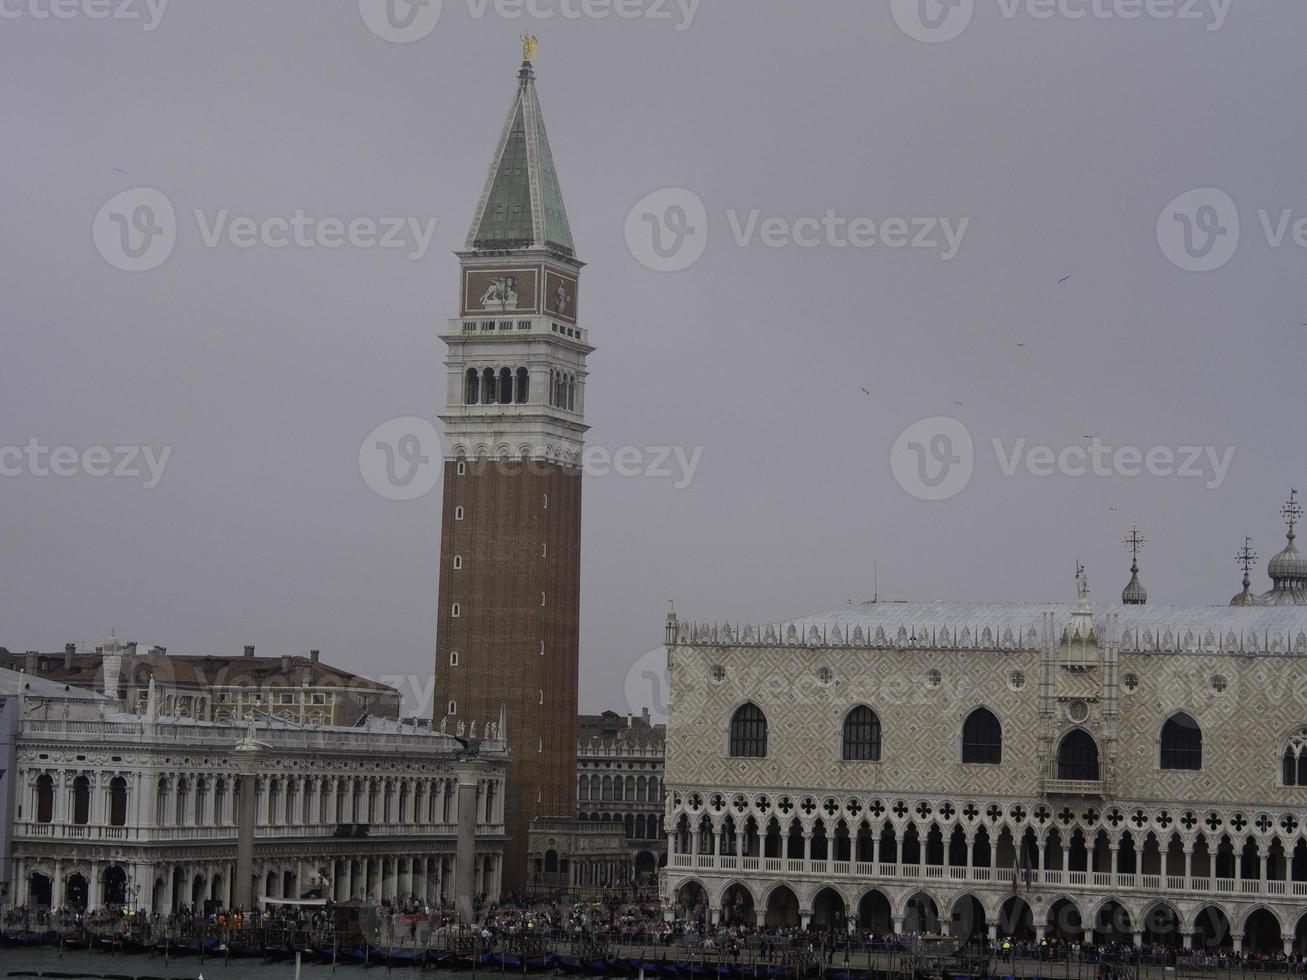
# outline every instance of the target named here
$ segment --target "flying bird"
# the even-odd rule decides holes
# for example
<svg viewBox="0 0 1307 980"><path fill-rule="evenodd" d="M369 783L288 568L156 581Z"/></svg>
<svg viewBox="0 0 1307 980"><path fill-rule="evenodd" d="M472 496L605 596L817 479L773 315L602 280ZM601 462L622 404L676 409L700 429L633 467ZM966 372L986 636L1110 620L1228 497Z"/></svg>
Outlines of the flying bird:
<svg viewBox="0 0 1307 980"><path fill-rule="evenodd" d="M861 388L861 389L863 393L869 396L871 395L871 391L866 387L865 386Z"/></svg>
<svg viewBox="0 0 1307 980"><path fill-rule="evenodd" d="M1058 285L1064 283L1070 279L1072 275L1067 275L1058 281Z"/></svg>
<svg viewBox="0 0 1307 980"><path fill-rule="evenodd" d="M1020 343L1020 341L1017 345L1018 348L1025 348L1027 344L1023 343Z"/></svg>

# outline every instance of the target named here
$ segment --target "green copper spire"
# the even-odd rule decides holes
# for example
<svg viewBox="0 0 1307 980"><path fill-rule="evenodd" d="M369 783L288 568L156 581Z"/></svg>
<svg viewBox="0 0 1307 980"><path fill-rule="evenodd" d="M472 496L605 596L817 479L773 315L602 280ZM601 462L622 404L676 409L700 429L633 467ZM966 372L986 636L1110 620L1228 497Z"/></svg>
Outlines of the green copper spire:
<svg viewBox="0 0 1307 980"><path fill-rule="evenodd" d="M518 73L519 82L467 240L467 249L498 251L532 248L544 248L570 256L573 252L573 241L535 87L535 77L531 62L525 61Z"/></svg>

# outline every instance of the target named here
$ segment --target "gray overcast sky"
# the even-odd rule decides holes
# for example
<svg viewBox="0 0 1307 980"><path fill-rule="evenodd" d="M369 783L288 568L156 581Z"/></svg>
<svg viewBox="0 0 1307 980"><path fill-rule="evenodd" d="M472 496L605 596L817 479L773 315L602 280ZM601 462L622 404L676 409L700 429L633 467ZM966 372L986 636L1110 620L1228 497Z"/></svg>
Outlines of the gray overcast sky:
<svg viewBox="0 0 1307 980"><path fill-rule="evenodd" d="M1307 483L1303 454L1307 250L1294 242L1292 222L1307 216L1301 62L1307 7L1296 0L1235 0L1218 28L1208 0L1194 6L1205 19L1127 18L1128 0L1098 0L1101 16L1044 18L1015 0L981 0L960 37L926 44L901 29L887 3L707 0L683 31L674 20L505 16L455 0L423 41L389 44L367 29L356 0L173 0L152 31L141 21L91 19L77 0L70 19L42 18L50 0L0 0L3 346L0 361L0 446L172 446L163 479L0 477L0 643L16 650L101 642L114 623L123 637L188 653L323 649L325 659L375 675L415 674L409 697L430 696L440 490L411 503L382 499L359 476L358 449L369 430L395 416L435 416L446 397L438 331L456 310L456 261L515 82L523 30L539 34L538 86L580 256L585 259L581 314L595 344L587 402L592 445L704 447L689 488L661 476L587 478L583 538L582 707L622 705L626 669L659 641L668 598L693 619L782 618L871 597L876 562L882 598L1070 599L1077 556L1100 597L1117 594L1129 575L1120 540L1137 514L1149 539L1141 575L1154 603L1224 603L1239 587L1232 555L1250 533L1265 562L1284 542L1277 511L1290 487ZM205 246L193 214L439 219L430 250L416 262L400 249ZM1178 476L1004 476L999 458L1020 446L1083 447L1089 434L1111 447L1236 447L1225 479ZM925 248L736 245L731 227L757 216L970 219L955 258ZM120 272L96 251L91 224L110 197L139 186L160 190L177 208L176 250L155 270ZM644 196L669 186L694 190L708 208L706 253L684 272L652 272L627 248L626 215ZM938 414L956 417L974 438L974 473L959 493L930 503L906 492L891 467L891 446L911 423ZM1214 272L1183 272L1159 245L1158 217L1177 194L1211 186L1229 194L1240 218L1239 249ZM1197 235L1229 226L1227 209L1195 208ZM1292 217L1279 247L1269 242L1257 210ZM925 431L928 456L957 450Z"/></svg>

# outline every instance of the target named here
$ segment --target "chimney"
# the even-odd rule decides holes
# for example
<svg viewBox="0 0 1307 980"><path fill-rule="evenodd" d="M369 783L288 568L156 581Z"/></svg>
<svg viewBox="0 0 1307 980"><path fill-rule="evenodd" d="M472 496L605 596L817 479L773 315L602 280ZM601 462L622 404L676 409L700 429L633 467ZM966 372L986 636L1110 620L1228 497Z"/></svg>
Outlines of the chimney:
<svg viewBox="0 0 1307 980"><path fill-rule="evenodd" d="M245 645L244 648L244 657L250 658L254 657L255 649L255 645Z"/></svg>
<svg viewBox="0 0 1307 980"><path fill-rule="evenodd" d="M281 667L282 674L289 674L291 663L291 656L283 654L280 659Z"/></svg>
<svg viewBox="0 0 1307 980"><path fill-rule="evenodd" d="M312 649L310 652L310 660L315 664L319 662L320 656L320 650L316 649Z"/></svg>
<svg viewBox="0 0 1307 980"><path fill-rule="evenodd" d="M64 670L71 670L74 656L76 652L76 644L70 643L65 645L64 652Z"/></svg>
<svg viewBox="0 0 1307 980"><path fill-rule="evenodd" d="M149 652L149 661L152 667L158 666L163 656L166 655L166 648L159 646L153 646Z"/></svg>
<svg viewBox="0 0 1307 980"><path fill-rule="evenodd" d="M633 718L632 714L628 711L627 718L627 727L632 729L633 725Z"/></svg>
<svg viewBox="0 0 1307 980"><path fill-rule="evenodd" d="M641 709L641 714L642 722L647 726L649 725L651 720L650 709L646 706Z"/></svg>
<svg viewBox="0 0 1307 980"><path fill-rule="evenodd" d="M27 651L25 655L25 669L28 674L34 674L37 672L38 660L38 651Z"/></svg>

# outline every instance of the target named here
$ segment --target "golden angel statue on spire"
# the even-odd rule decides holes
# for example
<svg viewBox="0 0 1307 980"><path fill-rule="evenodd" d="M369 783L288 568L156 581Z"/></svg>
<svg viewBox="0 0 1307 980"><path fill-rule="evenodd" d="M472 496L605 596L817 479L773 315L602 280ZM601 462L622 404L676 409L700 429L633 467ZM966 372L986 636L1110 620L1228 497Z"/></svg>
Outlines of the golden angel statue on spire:
<svg viewBox="0 0 1307 980"><path fill-rule="evenodd" d="M530 34L526 34L521 37L523 48L523 54L524 62L529 63L533 62L539 50L539 42L536 36Z"/></svg>

